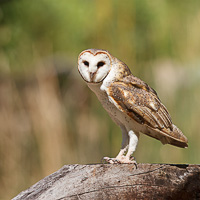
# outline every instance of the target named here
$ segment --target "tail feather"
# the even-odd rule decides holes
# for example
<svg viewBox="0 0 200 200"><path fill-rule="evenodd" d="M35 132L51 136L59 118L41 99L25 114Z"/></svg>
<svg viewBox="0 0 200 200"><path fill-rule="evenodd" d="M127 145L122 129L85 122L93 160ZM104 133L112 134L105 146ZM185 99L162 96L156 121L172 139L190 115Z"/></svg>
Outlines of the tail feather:
<svg viewBox="0 0 200 200"><path fill-rule="evenodd" d="M145 134L161 141L163 145L164 144L170 144L179 147L183 148L187 148L188 146L188 139L187 139L179 128L173 124L172 125L172 130L164 128L160 130L161 129L155 129L151 127L148 127L149 132Z"/></svg>

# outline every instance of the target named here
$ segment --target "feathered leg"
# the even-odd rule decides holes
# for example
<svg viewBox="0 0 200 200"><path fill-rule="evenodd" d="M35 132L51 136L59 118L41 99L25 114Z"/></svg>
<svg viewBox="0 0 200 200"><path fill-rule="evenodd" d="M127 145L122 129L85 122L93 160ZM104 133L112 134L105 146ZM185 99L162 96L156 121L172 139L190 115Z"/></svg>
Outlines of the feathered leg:
<svg viewBox="0 0 200 200"><path fill-rule="evenodd" d="M133 159L132 155L133 153L136 149L139 138L139 133L134 133L131 129L128 133L129 137L129 146L128 151L123 161L125 162L123 163L135 163L136 165L136 161Z"/></svg>
<svg viewBox="0 0 200 200"><path fill-rule="evenodd" d="M116 157L117 160L122 160L124 157L126 151L128 150L129 146L129 139L127 131L125 127L126 126L120 126L120 127L122 131L122 141L121 148L119 153Z"/></svg>
<svg viewBox="0 0 200 200"><path fill-rule="evenodd" d="M114 158L104 157L103 159L109 163L113 164L114 163L123 163L136 164L136 161L132 159L132 154L135 150L138 142L139 134L135 134L132 130L127 133L125 126L120 126L122 131L122 144L121 149L119 153L116 158ZM125 152L128 150L127 154L125 156Z"/></svg>

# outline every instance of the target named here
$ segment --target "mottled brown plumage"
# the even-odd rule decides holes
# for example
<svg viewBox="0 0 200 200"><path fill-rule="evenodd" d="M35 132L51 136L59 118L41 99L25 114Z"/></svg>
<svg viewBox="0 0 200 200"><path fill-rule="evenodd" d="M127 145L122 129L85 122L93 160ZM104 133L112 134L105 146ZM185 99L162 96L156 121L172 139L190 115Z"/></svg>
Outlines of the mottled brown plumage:
<svg viewBox="0 0 200 200"><path fill-rule="evenodd" d="M132 75L130 75L125 77L120 81L112 83L108 89L108 93L113 100L118 104L122 112L124 112L134 120L138 122L136 123L142 124L147 127L147 131L143 132L145 134L159 140L164 144L168 143L180 147L187 147L187 138L183 134L176 126L172 124L172 121L168 111L167 111L166 107L162 104L155 91L145 83ZM152 131L156 131L156 133L152 134Z"/></svg>

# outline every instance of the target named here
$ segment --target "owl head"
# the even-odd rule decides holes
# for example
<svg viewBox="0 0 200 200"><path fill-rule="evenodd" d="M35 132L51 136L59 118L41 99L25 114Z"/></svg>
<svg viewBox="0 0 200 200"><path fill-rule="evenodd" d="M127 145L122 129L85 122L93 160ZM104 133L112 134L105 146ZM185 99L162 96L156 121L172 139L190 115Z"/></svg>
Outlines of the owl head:
<svg viewBox="0 0 200 200"><path fill-rule="evenodd" d="M88 49L81 52L78 59L78 68L79 72L84 80L89 83L98 83L103 81L108 74L111 68L112 64L112 57L109 53L108 51L96 49Z"/></svg>

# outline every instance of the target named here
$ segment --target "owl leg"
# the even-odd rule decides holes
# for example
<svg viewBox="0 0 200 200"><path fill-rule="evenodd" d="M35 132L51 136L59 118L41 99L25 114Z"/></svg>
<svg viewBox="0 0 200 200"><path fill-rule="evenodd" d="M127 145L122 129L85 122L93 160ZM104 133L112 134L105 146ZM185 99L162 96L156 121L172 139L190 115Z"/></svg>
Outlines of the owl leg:
<svg viewBox="0 0 200 200"><path fill-rule="evenodd" d="M122 147L117 157L116 158L112 158L104 157L104 161L105 160L109 163L113 164L114 163L122 163L135 164L137 168L136 162L132 156L133 153L136 149L139 137L139 133L134 133L131 129L128 133L128 134L126 132L126 135L124 134L125 132L122 131L123 136ZM128 144L127 141L128 136L129 136L129 145L126 144ZM126 155L124 157L124 153L125 153L128 148L128 151Z"/></svg>
<svg viewBox="0 0 200 200"><path fill-rule="evenodd" d="M120 127L122 131L122 140L121 149L119 153L116 158L114 158L104 157L103 159L107 162L112 164L117 163L125 163L124 161L126 158L126 156L124 156L125 152L128 150L129 146L129 137L126 129L125 126L121 125Z"/></svg>
<svg viewBox="0 0 200 200"><path fill-rule="evenodd" d="M128 133L129 137L129 146L128 151L123 161L125 162L123 163L132 163L136 164L136 163L135 159L134 161L132 155L133 153L136 149L139 137L139 133L134 133L131 129Z"/></svg>
<svg viewBox="0 0 200 200"><path fill-rule="evenodd" d="M122 131L122 142L120 151L116 158L118 160L122 160L124 157L125 152L128 150L129 144L129 139L127 131L125 127L126 126L120 126L120 127Z"/></svg>

